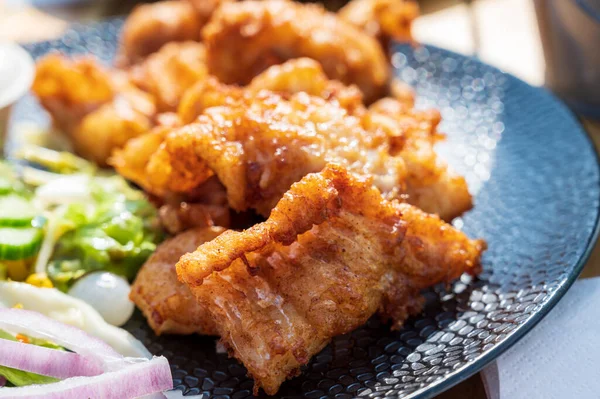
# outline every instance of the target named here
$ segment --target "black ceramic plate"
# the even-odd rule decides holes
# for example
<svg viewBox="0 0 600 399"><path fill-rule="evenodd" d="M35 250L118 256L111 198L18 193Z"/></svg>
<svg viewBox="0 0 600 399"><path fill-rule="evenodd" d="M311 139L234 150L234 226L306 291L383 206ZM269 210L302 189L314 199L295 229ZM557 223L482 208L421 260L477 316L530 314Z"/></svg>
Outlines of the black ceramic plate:
<svg viewBox="0 0 600 399"><path fill-rule="evenodd" d="M441 109L444 121L441 129L449 136L438 150L458 171L466 176L475 198L475 209L453 223L473 237L484 237L490 244L484 258L484 271L477 281L464 277L447 290L442 287L426 292L427 306L422 314L409 320L401 332L391 332L375 318L358 330L337 339L310 362L301 376L283 384L279 397L311 398L392 397L429 398L473 374L512 345L530 329L555 305L579 274L596 238L600 195L598 162L590 141L571 113L547 91L531 87L519 80L479 61L432 47L399 47L392 59L396 74L417 89L420 108L432 106ZM156 355L164 355L170 360L176 387L188 394L200 394L204 397L240 399L251 396L252 382L236 361L216 352L214 337L155 337L138 313L126 327ZM90 52L108 61L114 53L120 20L93 25L73 27L62 39L28 46L35 58L53 49L75 54ZM46 118L31 98L25 98L15 109L13 124L27 120L42 121Z"/></svg>

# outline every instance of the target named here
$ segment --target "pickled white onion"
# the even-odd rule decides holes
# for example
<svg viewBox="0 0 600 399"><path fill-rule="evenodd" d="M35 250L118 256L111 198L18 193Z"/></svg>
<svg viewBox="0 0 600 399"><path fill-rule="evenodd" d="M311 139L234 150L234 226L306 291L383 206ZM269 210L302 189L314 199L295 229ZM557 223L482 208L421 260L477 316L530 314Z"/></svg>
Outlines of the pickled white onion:
<svg viewBox="0 0 600 399"><path fill-rule="evenodd" d="M51 384L12 388L0 388L0 399L19 399L23 398L32 399L79 399L83 398L102 399L131 399L173 388L173 383L168 362L165 357L156 357L149 361L145 359L138 363L131 363L119 370L92 377L77 377Z"/></svg>
<svg viewBox="0 0 600 399"><path fill-rule="evenodd" d="M103 372L102 364L98 361L84 357L76 353L68 352L10 340L0 339L0 365L55 378L62 379L81 376L96 376Z"/></svg>

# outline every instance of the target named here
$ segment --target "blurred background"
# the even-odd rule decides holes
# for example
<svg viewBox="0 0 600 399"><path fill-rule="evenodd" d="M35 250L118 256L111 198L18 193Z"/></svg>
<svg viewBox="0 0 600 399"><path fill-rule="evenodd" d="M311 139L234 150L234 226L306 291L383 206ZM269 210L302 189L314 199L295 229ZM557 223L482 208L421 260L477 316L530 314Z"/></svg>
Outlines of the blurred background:
<svg viewBox="0 0 600 399"><path fill-rule="evenodd" d="M415 24L415 36L417 40L447 48L465 54L477 54L482 60L514 74L532 84L541 85L544 81L544 60L533 0L474 0L470 1L450 0L420 0L422 15ZM127 13L137 2L133 0L0 0L0 40L13 40L21 43L47 39L59 36L70 22L86 22ZM325 1L327 8L335 9L344 4L343 0Z"/></svg>
<svg viewBox="0 0 600 399"><path fill-rule="evenodd" d="M414 24L414 36L418 41L443 47L463 54L475 56L486 62L513 74L531 84L540 86L545 84L569 102L579 114L587 117L600 118L600 52L595 50L600 40L600 0L419 0L422 15ZM0 0L0 40L24 43L59 37L68 24L74 22L84 23L128 13L138 2L134 0ZM324 5L333 10L342 6L346 0L326 0Z"/></svg>

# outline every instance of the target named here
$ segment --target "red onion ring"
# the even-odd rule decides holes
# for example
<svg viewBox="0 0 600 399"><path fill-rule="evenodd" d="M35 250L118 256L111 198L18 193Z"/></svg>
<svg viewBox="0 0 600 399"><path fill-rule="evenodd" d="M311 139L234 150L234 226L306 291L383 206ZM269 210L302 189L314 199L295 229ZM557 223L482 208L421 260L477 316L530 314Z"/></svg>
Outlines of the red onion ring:
<svg viewBox="0 0 600 399"><path fill-rule="evenodd" d="M75 353L52 349L30 344L2 339L0 339L0 365L55 378L62 379L80 376L93 376L102 374L103 370L102 364L95 359L87 358Z"/></svg>
<svg viewBox="0 0 600 399"><path fill-rule="evenodd" d="M151 360L143 358L125 358L101 340L97 339L74 327L61 323L35 312L19 309L0 309L0 329L13 333L19 333L47 340L75 352L75 354L7 340L0 340L0 364L8 363L18 365L17 369L53 376L63 373L70 375L76 372L79 376L65 379L55 383L12 388L0 388L0 399L36 398L65 399L95 398L110 399L136 398L174 388L168 360L163 357L155 357ZM12 348L23 353L31 354L33 359L20 360L6 355ZM46 356L46 350L52 351L54 357L49 361ZM91 376L81 376L87 374L94 374L98 372L102 374ZM66 369L61 371L55 366L60 365ZM49 363L43 363L44 358Z"/></svg>
<svg viewBox="0 0 600 399"><path fill-rule="evenodd" d="M91 398L114 399L131 399L174 388L169 363L165 357L156 357L149 361L145 359L137 363L131 363L119 370L105 373L94 377L76 377L51 384L12 388L0 388L0 399L72 399Z"/></svg>

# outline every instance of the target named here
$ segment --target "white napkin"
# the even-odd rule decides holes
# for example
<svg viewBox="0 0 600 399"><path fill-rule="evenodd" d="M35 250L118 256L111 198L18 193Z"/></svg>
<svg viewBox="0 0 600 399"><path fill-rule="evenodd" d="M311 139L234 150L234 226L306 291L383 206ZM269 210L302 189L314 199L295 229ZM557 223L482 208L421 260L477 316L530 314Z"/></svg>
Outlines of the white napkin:
<svg viewBox="0 0 600 399"><path fill-rule="evenodd" d="M557 398L596 399L600 397L600 277L578 280L551 312L530 332L496 361L481 373L488 399L550 399Z"/></svg>

